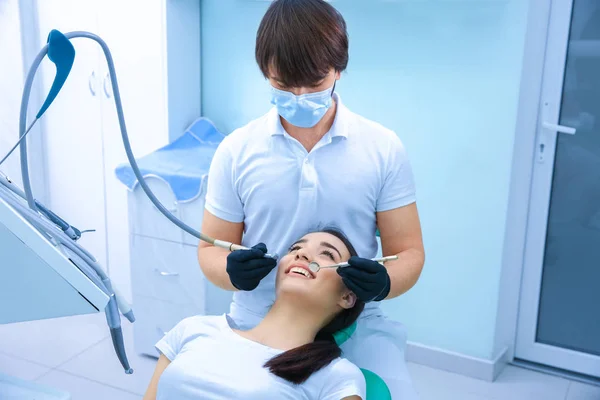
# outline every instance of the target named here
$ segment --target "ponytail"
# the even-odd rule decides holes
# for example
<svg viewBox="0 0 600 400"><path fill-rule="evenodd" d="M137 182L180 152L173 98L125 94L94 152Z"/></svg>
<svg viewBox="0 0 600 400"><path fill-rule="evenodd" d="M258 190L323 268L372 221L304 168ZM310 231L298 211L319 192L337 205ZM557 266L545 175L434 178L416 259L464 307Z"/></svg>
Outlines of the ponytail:
<svg viewBox="0 0 600 400"><path fill-rule="evenodd" d="M303 383L314 373L330 364L332 361L341 356L342 351L331 334L319 332L314 342L289 350L269 360L264 366L269 369L271 373L295 384L299 384Z"/></svg>

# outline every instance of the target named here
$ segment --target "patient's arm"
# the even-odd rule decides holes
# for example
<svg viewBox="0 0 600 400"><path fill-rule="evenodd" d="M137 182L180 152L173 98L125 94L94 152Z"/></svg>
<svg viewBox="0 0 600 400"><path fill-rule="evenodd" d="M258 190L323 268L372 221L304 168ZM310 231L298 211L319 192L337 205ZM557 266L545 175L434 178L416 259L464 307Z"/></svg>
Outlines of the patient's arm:
<svg viewBox="0 0 600 400"><path fill-rule="evenodd" d="M142 400L154 400L156 399L158 383L161 376L163 372L167 367L170 363L170 360L162 354L161 354L156 367L148 388Z"/></svg>

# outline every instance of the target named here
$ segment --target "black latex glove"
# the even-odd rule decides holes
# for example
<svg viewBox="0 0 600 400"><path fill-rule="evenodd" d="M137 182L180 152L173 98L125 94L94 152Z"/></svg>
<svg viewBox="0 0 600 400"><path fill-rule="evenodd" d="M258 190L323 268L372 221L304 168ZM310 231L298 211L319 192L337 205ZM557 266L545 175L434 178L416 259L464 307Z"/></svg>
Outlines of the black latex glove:
<svg viewBox="0 0 600 400"><path fill-rule="evenodd" d="M343 281L347 288L354 292L359 299L365 302L376 301L380 301L386 298L389 293L391 282L386 268L381 264L372 260L354 256L348 260L349 266L342 268L337 268L337 273L341 276Z"/></svg>
<svg viewBox="0 0 600 400"><path fill-rule="evenodd" d="M231 283L239 290L247 291L251 291L255 289L263 278L267 276L272 269L277 265L276 259L264 257L267 252L266 244L260 243L247 250L237 250L230 253L227 257L227 263L226 270L229 275Z"/></svg>

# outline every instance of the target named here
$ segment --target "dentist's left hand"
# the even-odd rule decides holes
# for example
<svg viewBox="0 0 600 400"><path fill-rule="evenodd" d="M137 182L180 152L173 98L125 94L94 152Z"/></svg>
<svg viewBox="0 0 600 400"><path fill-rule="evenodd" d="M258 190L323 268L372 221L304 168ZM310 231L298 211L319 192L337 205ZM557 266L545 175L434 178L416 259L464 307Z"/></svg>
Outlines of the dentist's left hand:
<svg viewBox="0 0 600 400"><path fill-rule="evenodd" d="M348 261L349 266L342 268L337 268L337 272L342 278L343 282L347 288L354 292L359 299L364 302L376 301L380 301L386 298L390 291L391 281L386 268L378 262L369 259L353 256Z"/></svg>
<svg viewBox="0 0 600 400"><path fill-rule="evenodd" d="M251 291L255 289L263 278L266 277L277 264L276 260L272 258L264 257L267 252L266 244L260 243L247 250L237 250L230 253L227 257L227 263L226 270L234 287L240 290L247 291Z"/></svg>

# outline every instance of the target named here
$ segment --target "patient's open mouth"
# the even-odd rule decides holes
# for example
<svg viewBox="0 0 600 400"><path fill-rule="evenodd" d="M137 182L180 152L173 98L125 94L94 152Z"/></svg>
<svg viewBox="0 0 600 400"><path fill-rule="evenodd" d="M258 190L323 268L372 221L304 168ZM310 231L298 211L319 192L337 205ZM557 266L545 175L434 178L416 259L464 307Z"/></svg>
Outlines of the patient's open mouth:
<svg viewBox="0 0 600 400"><path fill-rule="evenodd" d="M310 270L309 271L307 267L301 266L292 266L288 271L287 273L289 274L291 273L303 276L309 279L313 279L315 277L314 276Z"/></svg>

